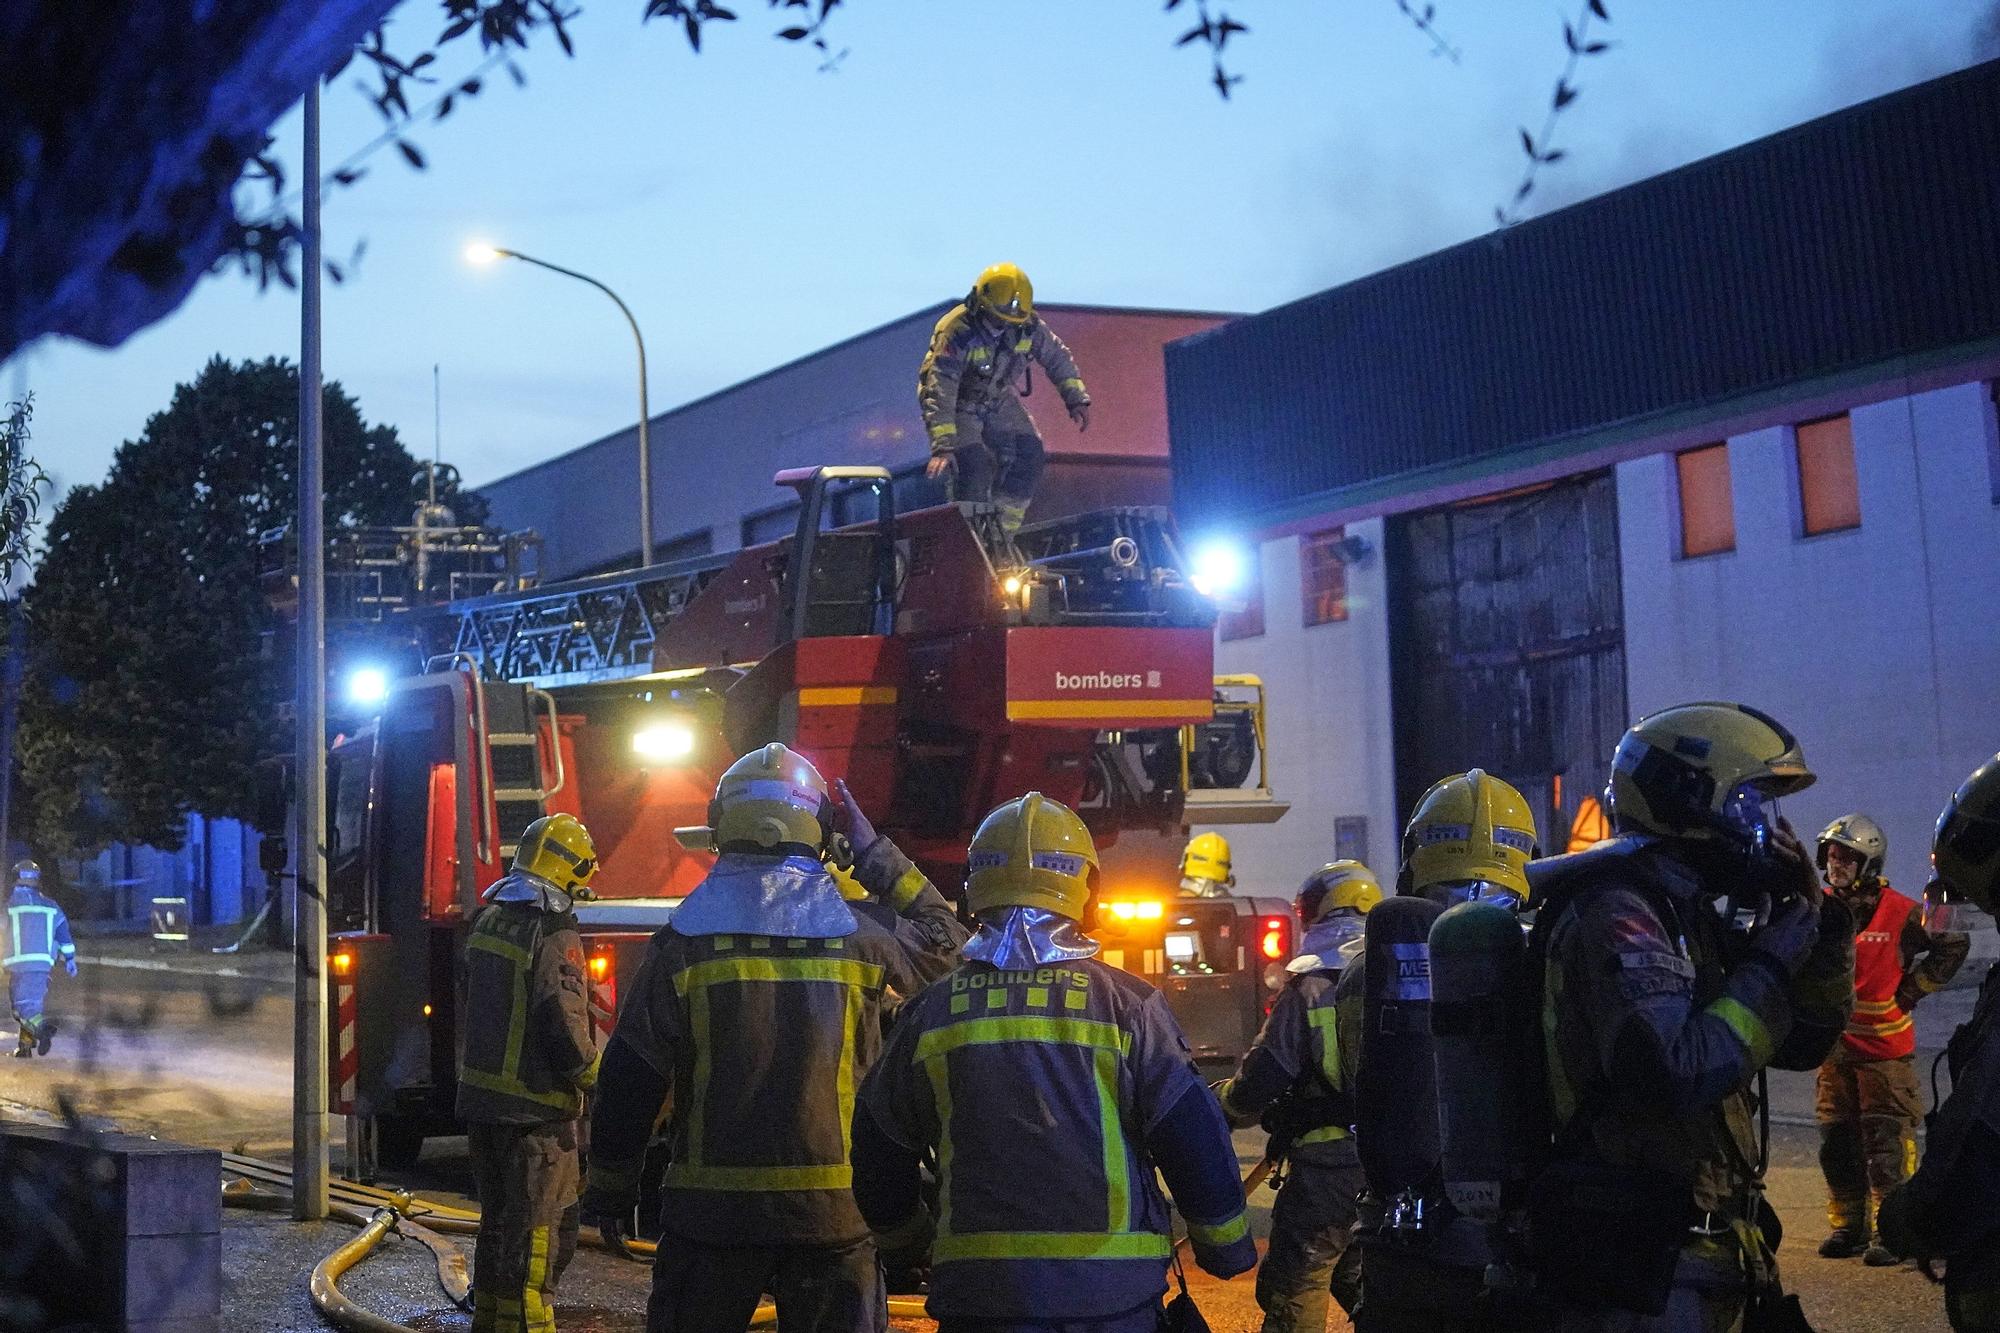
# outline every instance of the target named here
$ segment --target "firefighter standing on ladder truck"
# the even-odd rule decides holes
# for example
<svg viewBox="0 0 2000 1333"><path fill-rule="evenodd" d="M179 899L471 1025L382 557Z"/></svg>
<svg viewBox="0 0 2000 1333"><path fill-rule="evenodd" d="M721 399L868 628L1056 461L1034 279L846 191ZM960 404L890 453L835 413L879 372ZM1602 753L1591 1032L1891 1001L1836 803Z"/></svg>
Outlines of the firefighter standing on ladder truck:
<svg viewBox="0 0 2000 1333"><path fill-rule="evenodd" d="M598 866L589 831L571 815L558 814L535 820L523 833L510 873L488 889L467 939L463 1004L465 1027L458 1077L457 1114L466 1125L481 1214L474 1266L474 1333L555 1333L552 1296L577 1244L579 1179L578 1128L585 1092L594 1084L599 1069L588 1009L584 954L572 903L593 897L587 887Z"/></svg>

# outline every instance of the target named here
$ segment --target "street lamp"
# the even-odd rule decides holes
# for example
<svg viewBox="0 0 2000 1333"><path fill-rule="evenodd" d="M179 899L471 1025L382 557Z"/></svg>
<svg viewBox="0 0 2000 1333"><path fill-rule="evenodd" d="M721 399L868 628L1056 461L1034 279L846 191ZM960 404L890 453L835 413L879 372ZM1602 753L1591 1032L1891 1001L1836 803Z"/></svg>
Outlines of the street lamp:
<svg viewBox="0 0 2000 1333"><path fill-rule="evenodd" d="M601 281L574 270L485 242L474 242L467 245L463 255L468 262L481 266L505 258L513 259L581 281L601 291L615 303L628 322L637 345L639 374L638 471L640 546L639 566L643 568L652 565L654 552L650 481L649 414L646 356L643 338L632 311L614 291Z"/></svg>

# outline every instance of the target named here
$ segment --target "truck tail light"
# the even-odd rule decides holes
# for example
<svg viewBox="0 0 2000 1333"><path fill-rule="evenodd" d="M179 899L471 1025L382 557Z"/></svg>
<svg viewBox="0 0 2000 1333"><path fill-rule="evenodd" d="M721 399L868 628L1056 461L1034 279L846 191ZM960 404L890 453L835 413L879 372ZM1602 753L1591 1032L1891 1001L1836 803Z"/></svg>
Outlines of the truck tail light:
<svg viewBox="0 0 2000 1333"><path fill-rule="evenodd" d="M330 963L332 974L337 977L344 978L352 975L355 960L352 952L346 949L340 949L330 955Z"/></svg>
<svg viewBox="0 0 2000 1333"><path fill-rule="evenodd" d="M611 969L611 957L606 953L599 953L592 956L589 960L589 966L592 982L603 983L609 977Z"/></svg>
<svg viewBox="0 0 2000 1333"><path fill-rule="evenodd" d="M613 946L601 945L589 954L587 964L589 979L589 1007L593 1036L601 1048L608 1040L615 1026L617 1009L617 972Z"/></svg>
<svg viewBox="0 0 2000 1333"><path fill-rule="evenodd" d="M1291 924L1285 917L1265 917L1262 923L1262 932L1259 949L1261 954L1266 960L1281 961L1290 951Z"/></svg>

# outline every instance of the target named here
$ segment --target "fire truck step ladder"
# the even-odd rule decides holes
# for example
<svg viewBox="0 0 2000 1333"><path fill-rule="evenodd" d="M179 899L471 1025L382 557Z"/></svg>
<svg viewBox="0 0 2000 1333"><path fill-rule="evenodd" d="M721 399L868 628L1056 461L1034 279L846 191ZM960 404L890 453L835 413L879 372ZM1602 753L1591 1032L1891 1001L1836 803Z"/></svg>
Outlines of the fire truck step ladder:
<svg viewBox="0 0 2000 1333"><path fill-rule="evenodd" d="M526 826L547 813L547 799L553 789L545 788L540 736L528 689L507 683L487 682L481 687L487 691L488 730L486 740L490 751L492 791L497 816L499 853L502 862L512 859Z"/></svg>

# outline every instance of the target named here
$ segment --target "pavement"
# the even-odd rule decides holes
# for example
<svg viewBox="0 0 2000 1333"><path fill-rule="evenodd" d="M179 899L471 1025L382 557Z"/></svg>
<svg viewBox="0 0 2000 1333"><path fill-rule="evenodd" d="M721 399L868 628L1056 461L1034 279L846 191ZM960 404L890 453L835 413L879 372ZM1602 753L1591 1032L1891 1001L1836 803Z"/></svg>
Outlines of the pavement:
<svg viewBox="0 0 2000 1333"><path fill-rule="evenodd" d="M291 958L271 951L222 956L195 949L158 950L144 936L80 940L82 975L56 978L50 1008L67 1025L49 1059L0 1060L0 1119L65 1119L286 1160L291 1133ZM1774 1073L1770 1197L1792 1232L1784 1251L1785 1276L1820 1333L1860 1333L1894 1327L1901 1333L1946 1333L1940 1295L1914 1269L1870 1270L1853 1261L1822 1261L1813 1252L1824 1230L1810 1074ZM298 1224L281 1215L225 1209L225 1328L287 1330L324 1328L305 1295L311 1266L353 1233L344 1223ZM445 1302L427 1249L393 1235L341 1283L351 1298L386 1316L426 1330L460 1330L470 1322ZM565 1281L559 1311L564 1330L617 1333L641 1331L648 1268L586 1249ZM1190 1268L1191 1289L1215 1333L1248 1333L1261 1325L1251 1274L1223 1283ZM1917 1013L1920 1074L1971 1007L1984 959L1970 963L1954 987L1927 1000ZM471 1178L463 1138L432 1140L407 1184L439 1202L465 1206ZM1273 1194L1261 1188L1251 1202L1252 1235L1267 1237ZM1262 1135L1250 1130L1235 1139L1244 1172L1261 1157ZM928 1320L897 1320L900 1330L929 1329ZM339 1133L334 1134L336 1172L340 1166Z"/></svg>

